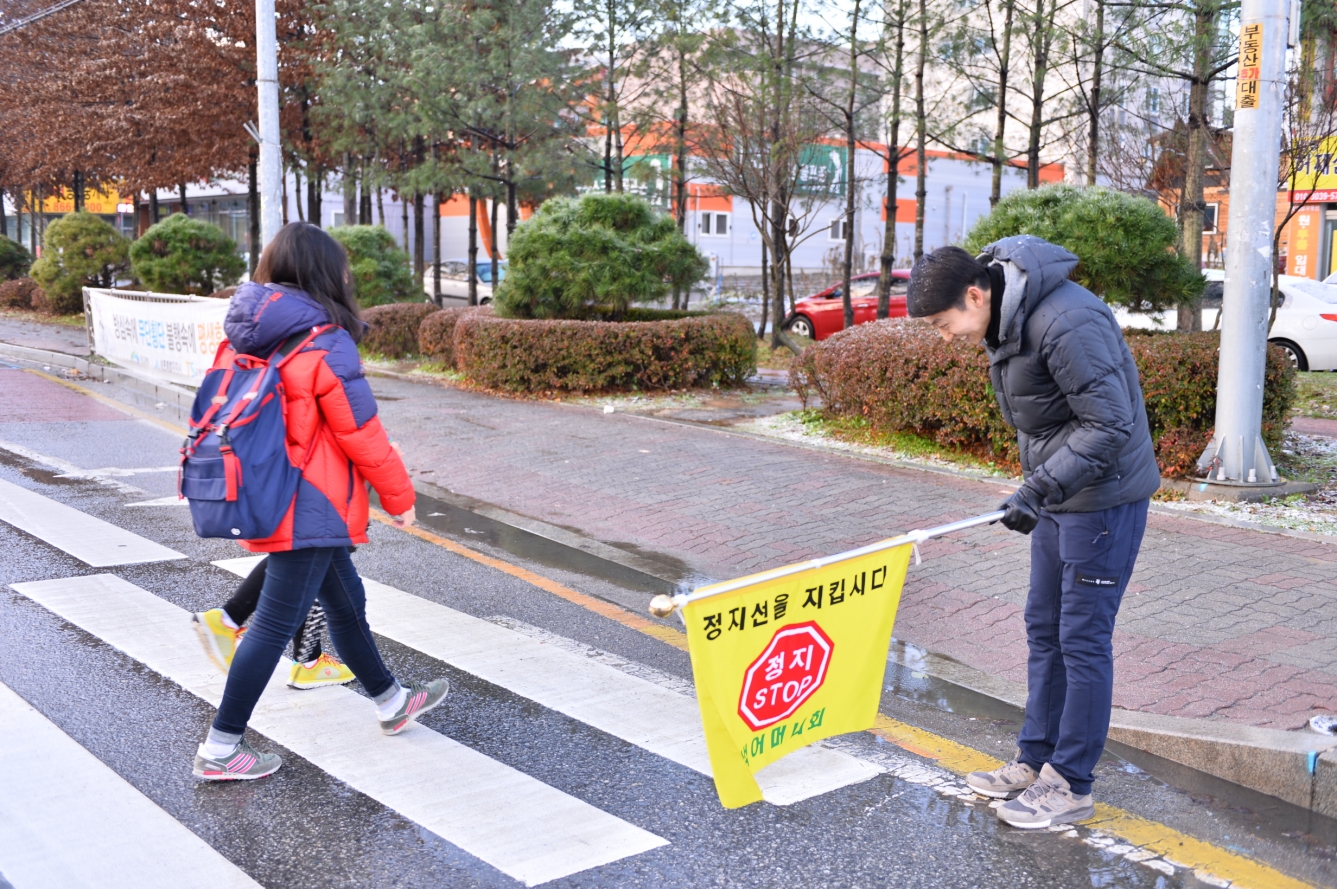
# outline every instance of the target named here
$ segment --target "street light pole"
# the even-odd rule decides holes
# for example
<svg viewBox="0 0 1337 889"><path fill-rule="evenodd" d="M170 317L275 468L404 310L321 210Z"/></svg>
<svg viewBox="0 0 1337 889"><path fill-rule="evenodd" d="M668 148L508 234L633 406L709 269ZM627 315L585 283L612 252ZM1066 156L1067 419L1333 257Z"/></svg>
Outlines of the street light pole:
<svg viewBox="0 0 1337 889"><path fill-rule="evenodd" d="M268 244L277 233L282 224L282 197L283 175L280 140L275 9L274 0L256 0L256 32L259 154L258 159L258 175L261 204L261 247Z"/></svg>
<svg viewBox="0 0 1337 889"><path fill-rule="evenodd" d="M1229 188L1230 200L1226 250L1215 430L1214 437L1197 464L1213 483L1240 486L1272 486L1282 484L1261 436L1261 425L1271 283L1276 259L1272 253L1282 122L1289 6L1280 0L1243 0L1241 7L1240 52Z"/></svg>

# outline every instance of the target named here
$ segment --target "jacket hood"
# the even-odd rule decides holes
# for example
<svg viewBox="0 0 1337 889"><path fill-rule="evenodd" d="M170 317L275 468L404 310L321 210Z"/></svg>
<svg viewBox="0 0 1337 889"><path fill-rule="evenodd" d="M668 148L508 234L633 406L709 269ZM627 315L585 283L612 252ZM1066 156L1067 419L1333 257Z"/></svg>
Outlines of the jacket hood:
<svg viewBox="0 0 1337 889"><path fill-rule="evenodd" d="M1080 259L1066 249L1032 235L1019 235L1002 239L985 246L980 260L988 262L989 258L1002 266L1005 282L1005 289L1001 307L998 348L990 351L991 362L1002 360L1016 353L1020 347L1020 337L1026 318L1050 294L1066 282Z"/></svg>
<svg viewBox="0 0 1337 889"><path fill-rule="evenodd" d="M249 282L240 286L231 299L224 324L224 331L235 352L266 358L294 333L331 322L328 311L304 291L290 286Z"/></svg>

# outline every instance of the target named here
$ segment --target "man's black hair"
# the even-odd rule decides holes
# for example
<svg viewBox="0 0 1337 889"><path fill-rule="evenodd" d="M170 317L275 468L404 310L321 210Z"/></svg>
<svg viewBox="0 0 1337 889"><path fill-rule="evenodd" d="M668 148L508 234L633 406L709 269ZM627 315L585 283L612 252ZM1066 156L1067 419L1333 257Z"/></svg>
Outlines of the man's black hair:
<svg viewBox="0 0 1337 889"><path fill-rule="evenodd" d="M913 266L907 293L907 310L910 317L919 318L934 315L952 308L965 308L965 292L972 285L988 292L991 286L988 268L963 248L948 245L923 255Z"/></svg>

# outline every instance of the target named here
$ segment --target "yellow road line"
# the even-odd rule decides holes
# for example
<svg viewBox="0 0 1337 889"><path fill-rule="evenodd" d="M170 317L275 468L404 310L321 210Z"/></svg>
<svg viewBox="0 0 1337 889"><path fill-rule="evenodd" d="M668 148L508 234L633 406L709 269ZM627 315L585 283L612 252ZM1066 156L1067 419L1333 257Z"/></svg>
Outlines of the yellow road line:
<svg viewBox="0 0 1337 889"><path fill-rule="evenodd" d="M158 417L79 385L75 383L35 369L25 368L26 372L53 382L92 398L105 405L152 423L175 433L186 434L185 428L168 422Z"/></svg>
<svg viewBox="0 0 1337 889"><path fill-rule="evenodd" d="M1172 828L1112 806L1097 804L1095 817L1084 825L1161 855L1182 867L1200 870L1228 880L1238 889L1314 889L1310 884L1294 879L1260 862L1194 838ZM618 606L577 591L514 564L493 558L417 526L404 530L418 538L522 580L609 619L684 651L688 650L684 633L634 614ZM987 754L879 713L871 732L912 753L934 761L957 775L996 768L1003 763ZM182 428L69 381L31 368L26 371L91 397L114 408L183 434ZM387 514L377 509L370 512L376 521L394 527Z"/></svg>

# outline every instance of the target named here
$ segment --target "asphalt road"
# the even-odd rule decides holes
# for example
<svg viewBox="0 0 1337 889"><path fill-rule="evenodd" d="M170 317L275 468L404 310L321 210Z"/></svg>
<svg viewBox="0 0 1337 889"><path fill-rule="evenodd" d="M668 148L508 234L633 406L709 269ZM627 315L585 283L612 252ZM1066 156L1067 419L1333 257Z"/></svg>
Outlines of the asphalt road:
<svg viewBox="0 0 1337 889"><path fill-rule="evenodd" d="M960 781L935 762L867 733L840 739L830 750L880 769L876 776L786 805L762 803L729 812L719 807L710 778L659 753L544 704L500 673L487 678L382 635L377 638L390 668L400 679L448 676L451 698L399 739L383 739L389 756L428 742L475 757L477 774L427 768L390 787L373 774L336 767L343 736L308 721L306 732L320 742L299 753L252 730L253 744L284 755L283 770L263 781L216 785L193 780L190 762L214 712L192 679L150 666L149 648L123 642L158 632L112 597L88 599L89 618L69 616L10 585L109 574L187 612L218 606L237 578L211 562L245 555L226 541L196 539L184 506L139 504L173 496L178 435L16 367L0 366L0 484L15 485L177 551L183 559L94 567L47 541L0 520L0 682L93 757L85 767L129 784L115 793L72 787L74 769L58 744L50 747L49 768L28 769L34 796L0 795L0 886L152 885L133 860L104 869L92 884L66 876L40 882L7 839L30 804L36 813L67 793L73 801L64 832L35 838L47 867L78 866L93 833L111 829L112 796L143 798L168 816L154 839L173 851L201 839L199 874L222 862L269 888L522 886L534 849L546 849L545 886L885 887L1068 886L1337 885L1332 824L1277 803L1144 760L1137 765L1112 753L1101 763L1096 793L1168 837L1192 837L1219 851L1220 869L1197 873L1096 830L1022 832L999 825L986 801L959 792ZM370 543L353 557L364 576L522 637L681 694L692 676L685 652L494 566L373 522ZM882 713L1006 760L1018 715L898 668L889 671ZM603 601L641 601L650 594L592 573L533 560L463 532L457 541ZM492 793L453 793L489 770L514 777ZM271 688L266 697L298 711L318 693ZM566 830L572 817L603 826L582 841ZM15 754L0 742L0 773L15 766ZM602 841L604 864L581 866ZM1264 880L1239 862L1264 864Z"/></svg>

